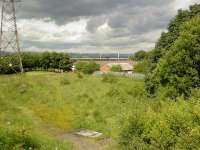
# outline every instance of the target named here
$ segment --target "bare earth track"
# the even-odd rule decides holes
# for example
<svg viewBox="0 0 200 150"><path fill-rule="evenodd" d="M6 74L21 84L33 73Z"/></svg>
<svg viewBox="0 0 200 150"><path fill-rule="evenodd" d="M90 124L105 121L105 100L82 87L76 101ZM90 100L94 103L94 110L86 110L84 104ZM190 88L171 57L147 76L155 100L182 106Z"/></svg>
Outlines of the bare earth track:
<svg viewBox="0 0 200 150"><path fill-rule="evenodd" d="M109 146L110 146L113 141L110 139L103 139L99 140L95 139L92 139L85 137L77 135L75 131L73 132L66 132L68 133L61 131L60 131L57 129L50 129L49 132L50 133L57 137L60 140L71 142L74 146L76 150L107 150Z"/></svg>
<svg viewBox="0 0 200 150"><path fill-rule="evenodd" d="M108 150L108 147L114 142L110 139L102 139L98 140L94 138L87 138L76 134L77 131L67 132L63 130L56 128L49 127L48 124L46 127L44 124L43 129L51 135L57 138L57 139L69 142L73 144L75 148L75 150ZM39 118L34 116L32 112L24 107L20 107L18 108L27 114L29 114L37 122L41 121L40 120Z"/></svg>

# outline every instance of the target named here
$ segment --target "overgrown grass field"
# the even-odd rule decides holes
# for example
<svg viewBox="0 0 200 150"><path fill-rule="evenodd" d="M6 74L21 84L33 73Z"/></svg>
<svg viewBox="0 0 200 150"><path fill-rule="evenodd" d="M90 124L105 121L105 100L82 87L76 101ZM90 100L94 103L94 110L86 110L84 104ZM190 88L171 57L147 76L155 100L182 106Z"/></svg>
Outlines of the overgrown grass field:
<svg viewBox="0 0 200 150"><path fill-rule="evenodd" d="M103 133L105 137L110 137L117 141L122 149L132 149L134 144L136 150L139 146L144 149L164 149L167 147L173 148L177 147L179 148L184 147L181 143L189 143L190 148L198 148L200 139L200 102L197 100L200 96L196 91L190 101L186 101L181 98L177 102L170 100L166 100L162 92L158 97L152 98L148 98L145 93L143 80L109 76L97 77L71 73L58 74L54 73L36 72L32 72L21 75L0 76L0 146L2 150L6 150L13 145L17 149L31 147L38 149L73 149L72 145L66 142L59 141L54 137L48 133L48 128L56 128L65 130L67 132L76 129L84 128L98 131Z"/></svg>

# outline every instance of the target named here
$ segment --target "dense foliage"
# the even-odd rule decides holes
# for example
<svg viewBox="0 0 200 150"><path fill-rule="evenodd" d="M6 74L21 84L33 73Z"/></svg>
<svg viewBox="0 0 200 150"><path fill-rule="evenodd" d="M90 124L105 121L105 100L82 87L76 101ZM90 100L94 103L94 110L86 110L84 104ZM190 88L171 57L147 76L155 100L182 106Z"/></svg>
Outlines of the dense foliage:
<svg viewBox="0 0 200 150"><path fill-rule="evenodd" d="M22 56L22 61L25 71L29 71L38 69L42 70L55 69L60 69L64 71L68 71L71 70L72 63L69 56L66 54L62 53L58 53L52 52L54 53L47 52L43 52L45 53L23 53ZM19 72L19 61L17 56L15 55L8 55L10 56L2 57L1 56L0 63L0 74L9 74Z"/></svg>
<svg viewBox="0 0 200 150"><path fill-rule="evenodd" d="M43 52L45 53L25 53L22 55L23 65L25 69L33 69L40 68L45 70L50 69L61 69L65 71L67 71L71 70L72 63L69 56L67 54L63 53L59 53L53 52L54 53L47 52Z"/></svg>
<svg viewBox="0 0 200 150"><path fill-rule="evenodd" d="M189 10L179 10L177 15L172 19L168 26L168 32L164 32L162 33L160 38L156 44L155 50L153 52L151 56L152 62L153 63L157 63L161 57L165 55L172 45L178 38L182 29L181 28L182 25L186 22L190 20L196 16L199 16L200 14L200 4L196 4L191 6L190 6Z"/></svg>
<svg viewBox="0 0 200 150"><path fill-rule="evenodd" d="M133 71L137 73L141 73L146 74L148 69L149 63L149 61L147 60L142 60L144 61L140 61L135 64L134 63Z"/></svg>
<svg viewBox="0 0 200 150"><path fill-rule="evenodd" d="M167 33L163 33L155 48L151 54L151 63L149 72L146 79L146 88L149 94L154 94L161 87L165 87L167 90L166 94L171 97L176 97L182 95L186 97L190 95L192 89L198 87L199 87L199 68L198 70L200 64L198 59L200 51L199 47L200 43L199 39L200 35L200 31L199 30L200 26L199 21L200 9L200 5L197 4L190 7L190 10L179 10L178 15L170 22Z"/></svg>
<svg viewBox="0 0 200 150"><path fill-rule="evenodd" d="M111 70L113 72L121 72L122 70L122 69L121 65L112 65Z"/></svg>
<svg viewBox="0 0 200 150"><path fill-rule="evenodd" d="M0 149L3 150L21 150L19 149L27 150L31 150L35 149L40 150L45 150L55 148L55 149L70 150L72 149L72 146L65 144L61 142L60 143L54 139L50 139L49 137L35 133L30 132L29 130L22 127L21 129L19 128L15 128L10 125L9 124L10 128L0 128Z"/></svg>
<svg viewBox="0 0 200 150"><path fill-rule="evenodd" d="M19 64L19 60L17 56L9 56L5 57L0 57L0 74L8 74L20 72Z"/></svg>
<svg viewBox="0 0 200 150"><path fill-rule="evenodd" d="M68 132L78 129L89 129L103 133L103 137L114 140L109 140L110 144L119 142L119 146L126 150L142 149L151 150L197 150L200 146L200 90L193 91L193 95L187 102L180 98L176 102L170 101L163 95L164 91L161 91L157 97L151 98L146 96L144 90L144 84L143 80L118 77L107 74L102 77L84 75L80 78L75 73L69 73L59 74L43 72L32 72L22 75L0 76L0 89L1 93L0 98L0 143L5 146L5 149L21 149L26 146L30 146L38 150L48 150L54 149L63 150L72 149L67 143L57 142L55 138L48 140L48 137L52 136L52 131L56 131L59 128L66 132L57 132L64 135ZM116 142L115 139L120 139Z"/></svg>
<svg viewBox="0 0 200 150"><path fill-rule="evenodd" d="M130 60L136 61L140 61L144 60L148 58L148 52L142 50L137 52L134 54L134 55L129 57Z"/></svg>
<svg viewBox="0 0 200 150"><path fill-rule="evenodd" d="M200 103L198 102L194 102L188 103L182 100L178 102L170 103L164 102L159 100L156 105L155 101L153 107L147 106L148 107L146 111L138 111L134 116L130 118L128 123L124 127L121 133L119 143L123 150L132 150L136 149L147 150L198 150L200 146L200 119L199 121Z"/></svg>
<svg viewBox="0 0 200 150"><path fill-rule="evenodd" d="M91 74L95 72L95 71L99 71L100 69L100 65L94 62L94 61L91 61L87 62L78 62L75 67L78 72L81 72L85 74Z"/></svg>
<svg viewBox="0 0 200 150"><path fill-rule="evenodd" d="M155 49L150 54L150 69L146 79L146 88L149 94L153 95L156 91L156 95L154 98L158 101L154 103L153 107L148 105L145 111L142 112L140 107L137 112L133 112L132 116L121 132L119 143L124 150L142 149L155 150L170 150L179 149L183 150L194 149L199 149L200 145L200 131L199 112L200 108L199 101L200 73L200 9L200 5L195 5L191 6L189 10L179 10L178 15L170 22L167 33L162 33L161 37L156 45ZM167 101L169 96L171 98L176 98L176 102ZM182 100L187 97L190 101L188 102ZM165 98L165 101L160 100ZM195 94L198 97L194 97Z"/></svg>

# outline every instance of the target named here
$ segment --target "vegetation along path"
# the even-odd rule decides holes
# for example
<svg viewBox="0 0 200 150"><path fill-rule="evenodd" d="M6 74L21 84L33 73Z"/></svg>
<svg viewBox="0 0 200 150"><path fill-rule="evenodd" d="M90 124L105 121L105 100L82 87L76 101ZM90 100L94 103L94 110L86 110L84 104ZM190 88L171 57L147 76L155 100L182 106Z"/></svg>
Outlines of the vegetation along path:
<svg viewBox="0 0 200 150"><path fill-rule="evenodd" d="M61 131L60 129L52 128L48 130L50 131L49 132L59 139L59 140L71 142L75 147L75 149L82 150L106 150L112 142L112 140L108 139L101 139L89 138L79 135L76 134L76 131L69 132Z"/></svg>
<svg viewBox="0 0 200 150"><path fill-rule="evenodd" d="M74 147L78 149L109 150L116 150L151 149L159 150L162 146L164 150L172 142L172 148L185 150L189 145L189 149L199 149L200 145L199 139L200 135L200 123L199 119L200 109L200 91L198 90L188 101L184 101L181 96L177 101L170 101L164 97L162 90L157 97L147 97L144 93L144 79L117 77L110 75L105 75L100 77L67 73L60 74L43 72L31 72L23 75L6 75L0 76L0 110L0 143L1 141L0 149L12 150L14 146L18 149L24 148L25 149L31 148L39 150L46 150L50 149L59 150L74 150ZM103 133L103 137L95 139L90 139L74 135L75 129L89 129ZM116 139L116 143L109 139ZM150 145L147 141L153 142ZM11 149L6 148L11 146Z"/></svg>
<svg viewBox="0 0 200 150"><path fill-rule="evenodd" d="M67 132L57 128L46 127L44 124L44 130L46 131L55 137L59 140L63 141L67 141L71 143L72 143L75 148L75 149L80 150L105 150L108 145L109 145L109 141L112 141L110 140L105 139L103 140L97 140L93 138L92 139L81 136L76 134L76 131L71 132ZM36 122L40 121L40 119L32 114L34 113L24 107L19 107L20 110L25 113L31 115L35 122Z"/></svg>

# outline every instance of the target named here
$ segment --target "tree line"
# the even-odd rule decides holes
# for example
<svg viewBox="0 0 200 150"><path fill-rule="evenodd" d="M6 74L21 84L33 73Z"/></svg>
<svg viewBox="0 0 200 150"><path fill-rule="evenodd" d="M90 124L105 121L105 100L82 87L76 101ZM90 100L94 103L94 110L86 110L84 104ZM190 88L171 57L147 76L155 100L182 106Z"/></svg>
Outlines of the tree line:
<svg viewBox="0 0 200 150"><path fill-rule="evenodd" d="M72 66L72 62L70 59L69 55L64 53L49 52L37 53L30 52L26 52L21 54L23 66L25 71L44 70L53 70L58 69L64 71L70 71ZM11 55L1 56L0 63L0 74L10 74L20 72L18 55L13 54L9 54Z"/></svg>

